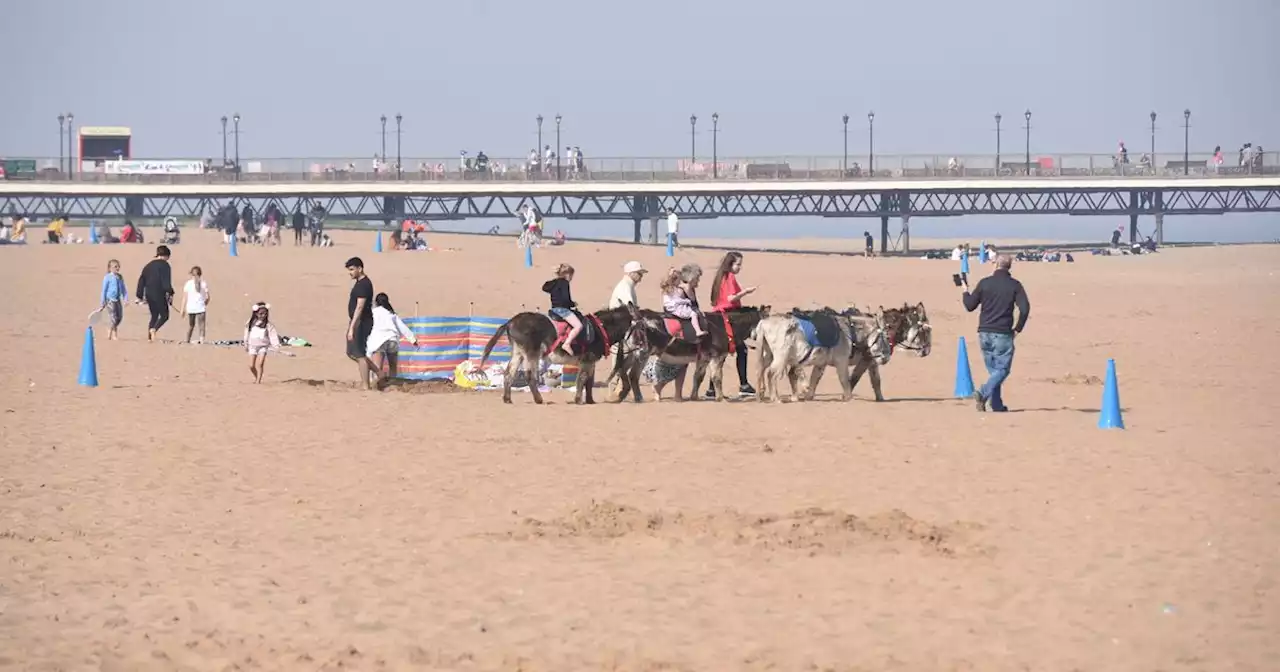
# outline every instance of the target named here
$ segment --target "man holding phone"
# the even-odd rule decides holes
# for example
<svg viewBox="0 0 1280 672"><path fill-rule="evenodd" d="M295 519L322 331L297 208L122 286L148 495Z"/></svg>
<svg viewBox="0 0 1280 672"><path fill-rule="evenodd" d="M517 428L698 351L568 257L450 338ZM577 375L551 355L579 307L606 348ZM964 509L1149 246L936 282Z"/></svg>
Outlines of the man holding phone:
<svg viewBox="0 0 1280 672"><path fill-rule="evenodd" d="M1011 276L1012 256L1001 254L995 258L995 270L971 291L966 278L956 275L963 287L962 301L967 312L971 312L981 307L978 330L979 343L990 378L973 394L979 412L986 412L989 403L992 411L1003 412L1008 410L1002 397L1002 385L1010 372L1015 351L1014 336L1022 331L1029 316L1030 303L1022 284ZM1019 312L1015 323L1014 314L1015 306Z"/></svg>

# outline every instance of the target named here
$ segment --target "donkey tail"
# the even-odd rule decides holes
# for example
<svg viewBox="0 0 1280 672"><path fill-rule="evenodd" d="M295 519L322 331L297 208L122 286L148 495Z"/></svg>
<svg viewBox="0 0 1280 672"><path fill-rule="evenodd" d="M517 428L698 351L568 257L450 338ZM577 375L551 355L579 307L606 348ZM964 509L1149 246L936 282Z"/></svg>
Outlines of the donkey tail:
<svg viewBox="0 0 1280 672"><path fill-rule="evenodd" d="M483 351L480 367L483 368L492 351L502 337L507 336L511 320L508 320L496 329L494 334L487 343Z"/></svg>

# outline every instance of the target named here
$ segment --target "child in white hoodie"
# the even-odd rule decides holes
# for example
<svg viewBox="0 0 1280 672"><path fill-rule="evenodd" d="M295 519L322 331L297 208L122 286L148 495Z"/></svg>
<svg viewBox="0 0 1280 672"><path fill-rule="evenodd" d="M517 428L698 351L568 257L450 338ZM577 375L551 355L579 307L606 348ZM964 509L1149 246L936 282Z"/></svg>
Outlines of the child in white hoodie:
<svg viewBox="0 0 1280 672"><path fill-rule="evenodd" d="M367 353L378 376L378 385L385 385L386 381L396 376L398 372L399 340L410 340L416 347L419 343L418 338L395 312L386 293L380 293L375 296L374 306L372 310L373 324L367 343ZM383 359L387 362L387 375L382 375Z"/></svg>

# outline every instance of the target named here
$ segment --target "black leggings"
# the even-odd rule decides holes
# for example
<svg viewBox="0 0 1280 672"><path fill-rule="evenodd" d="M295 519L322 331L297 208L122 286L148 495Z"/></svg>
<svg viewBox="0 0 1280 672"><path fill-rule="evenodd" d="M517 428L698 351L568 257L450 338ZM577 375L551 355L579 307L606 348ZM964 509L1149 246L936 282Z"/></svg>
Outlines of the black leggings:
<svg viewBox="0 0 1280 672"><path fill-rule="evenodd" d="M300 245L303 241L303 228L294 228L295 236L295 243Z"/></svg>
<svg viewBox="0 0 1280 672"><path fill-rule="evenodd" d="M745 344L739 340L735 342L736 356L736 366L740 387L748 385L748 374L747 370L748 358L748 350Z"/></svg>
<svg viewBox="0 0 1280 672"><path fill-rule="evenodd" d="M168 300L163 297L156 299L148 298L147 303L150 311L149 330L158 330L168 321L170 310Z"/></svg>

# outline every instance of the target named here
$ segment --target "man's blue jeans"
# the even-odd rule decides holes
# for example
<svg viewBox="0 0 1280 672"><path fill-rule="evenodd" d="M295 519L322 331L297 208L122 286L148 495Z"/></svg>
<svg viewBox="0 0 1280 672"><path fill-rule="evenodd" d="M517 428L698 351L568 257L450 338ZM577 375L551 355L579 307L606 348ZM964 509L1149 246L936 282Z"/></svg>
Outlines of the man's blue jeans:
<svg viewBox="0 0 1280 672"><path fill-rule="evenodd" d="M1002 396L1002 385L1010 372L1015 352L1014 335L983 332L978 332L980 347L989 377L980 390L982 397L987 400L992 410L1001 411L1006 409Z"/></svg>

